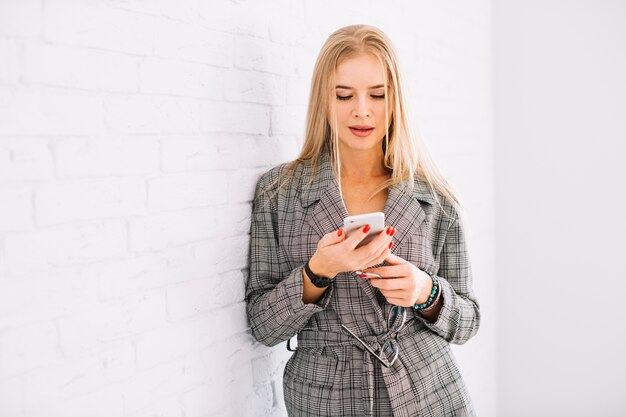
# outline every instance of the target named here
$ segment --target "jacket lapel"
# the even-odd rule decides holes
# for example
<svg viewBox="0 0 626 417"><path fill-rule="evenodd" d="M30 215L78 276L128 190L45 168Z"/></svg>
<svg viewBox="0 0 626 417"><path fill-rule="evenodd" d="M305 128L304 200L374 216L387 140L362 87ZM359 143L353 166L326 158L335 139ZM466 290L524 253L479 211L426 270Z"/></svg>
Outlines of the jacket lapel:
<svg viewBox="0 0 626 417"><path fill-rule="evenodd" d="M303 207L307 208L314 204L312 215L306 217L311 229L316 231L320 238L325 234L338 229L343 226L343 219L348 216L347 208L339 191L338 182L333 170L331 158L327 147L318 160L319 169L316 175L312 180L312 168L310 164L305 164L303 168L300 199ZM414 189L409 192L409 180L390 187L384 210L385 216L385 224L395 226L397 231L394 237L394 252L400 248L410 236L415 235L427 216L421 204L434 204L434 199L425 184L420 181L415 181ZM375 314L378 318L378 325L373 328L378 332L383 331L385 324L382 310L377 301L375 290L367 280L357 279L355 274L346 274L356 281L370 301ZM383 263L375 266L386 265Z"/></svg>
<svg viewBox="0 0 626 417"><path fill-rule="evenodd" d="M412 193L409 189L409 182L405 181L388 188L389 191L385 207L385 223L394 227L397 229L394 239L394 246L398 248L402 247L406 240L411 236L415 235L427 217L422 204L434 204L434 199L422 183L416 181Z"/></svg>
<svg viewBox="0 0 626 417"><path fill-rule="evenodd" d="M311 165L307 164L303 168L300 199L303 207L306 208L319 201L314 208L313 215L307 219L311 227L319 233L320 237L329 232L343 226L343 218L348 216L347 208L339 191L338 183L333 170L329 153L326 147L318 162L319 169L315 177L311 181L312 173ZM422 181L416 180L412 192L409 191L409 180L390 186L384 210L386 224L396 227L397 231L394 237L394 246L398 247L403 244L406 239L416 233L426 217L422 204L432 205L436 202L429 189Z"/></svg>

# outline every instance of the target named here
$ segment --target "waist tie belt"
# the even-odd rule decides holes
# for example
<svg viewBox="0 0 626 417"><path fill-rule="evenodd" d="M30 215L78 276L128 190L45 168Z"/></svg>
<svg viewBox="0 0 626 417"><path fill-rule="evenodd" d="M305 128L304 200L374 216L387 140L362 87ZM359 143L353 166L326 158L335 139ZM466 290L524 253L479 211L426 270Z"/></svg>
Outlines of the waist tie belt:
<svg viewBox="0 0 626 417"><path fill-rule="evenodd" d="M373 417L374 389L375 389L374 372L374 366L377 361L362 345L357 339L350 335L342 332L330 332L311 330L303 330L298 335L297 339L298 343L298 347L309 348L350 346L353 345L358 347L364 352L363 363L362 393L366 417ZM359 336L360 339L376 352L380 352L382 346L387 340L392 339L400 340L400 337L410 330L415 331L419 325L419 321L413 319L414 324L407 326L398 333L387 333L379 335L373 335ZM382 368L383 376L390 373L397 374L394 379L406 379L406 383L411 383L408 373L400 361L396 361L397 365L391 368ZM389 397L393 407L394 399L394 395L389 391Z"/></svg>
<svg viewBox="0 0 626 417"><path fill-rule="evenodd" d="M309 348L331 347L355 345L360 347L363 351L365 349L358 340L346 332L321 331L315 330L303 330L298 333L297 337L298 347ZM400 340L406 334L410 332L414 332L425 326L418 320L411 320L411 323L405 326L401 331L396 333L392 332L378 335L367 335L358 337L375 350L379 350L385 341L392 339Z"/></svg>
<svg viewBox="0 0 626 417"><path fill-rule="evenodd" d="M308 348L347 346L354 345L360 347L363 351L365 349L360 342L349 334L338 332L326 332L311 330L302 330L298 335L297 339L298 343L297 347ZM362 340L376 350L380 348L385 341L393 337L396 334L390 333L377 336L371 335L363 336L359 336Z"/></svg>

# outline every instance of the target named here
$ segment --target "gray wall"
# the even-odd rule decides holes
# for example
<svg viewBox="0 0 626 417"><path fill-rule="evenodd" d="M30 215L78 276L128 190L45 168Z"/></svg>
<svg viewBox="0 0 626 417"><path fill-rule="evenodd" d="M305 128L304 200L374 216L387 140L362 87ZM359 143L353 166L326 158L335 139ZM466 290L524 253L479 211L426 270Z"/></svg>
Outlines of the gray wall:
<svg viewBox="0 0 626 417"><path fill-rule="evenodd" d="M493 1L495 82L497 259L498 415L503 417L526 416L626 416L626 404L623 397L626 381L624 292L626 288L625 256L626 209L624 156L626 152L626 1L520 1Z"/></svg>

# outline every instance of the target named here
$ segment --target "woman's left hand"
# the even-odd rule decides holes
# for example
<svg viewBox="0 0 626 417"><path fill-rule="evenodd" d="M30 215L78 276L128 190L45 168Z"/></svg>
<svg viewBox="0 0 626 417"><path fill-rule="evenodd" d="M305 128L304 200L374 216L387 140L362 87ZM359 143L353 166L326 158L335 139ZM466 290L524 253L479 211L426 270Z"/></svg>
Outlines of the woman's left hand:
<svg viewBox="0 0 626 417"><path fill-rule="evenodd" d="M433 288L432 280L428 274L409 262L393 254L389 254L384 260L391 266L385 266L363 270L366 272L380 274L384 278L361 278L364 279L369 279L372 285L380 290L390 304L406 307L412 307L416 304L420 304L427 301Z"/></svg>

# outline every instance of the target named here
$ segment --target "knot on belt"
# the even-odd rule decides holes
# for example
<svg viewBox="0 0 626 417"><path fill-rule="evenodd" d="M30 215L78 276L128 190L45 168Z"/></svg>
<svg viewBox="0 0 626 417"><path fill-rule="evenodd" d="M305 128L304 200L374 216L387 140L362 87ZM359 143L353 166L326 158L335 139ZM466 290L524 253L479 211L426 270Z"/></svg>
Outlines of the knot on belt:
<svg viewBox="0 0 626 417"><path fill-rule="evenodd" d="M347 333L341 332L328 332L312 330L303 330L298 335L298 347L309 348L314 348L334 346L348 346L353 345L357 346L364 352L363 359L362 388L362 396L365 412L364 417L373 417L374 408L375 372L374 368L375 364L372 356L362 344L353 336ZM378 335L373 335L357 336L371 349L376 352L380 351L385 343L390 340L394 340L398 341L398 336L406 332L406 328L399 333L391 332ZM393 370L388 367L392 365L385 365L387 370L383 372L383 377L386 385L388 373L393 373L397 374L396 378L407 380L409 379L406 369L401 366L395 366ZM396 400L394 395L390 395L390 401L394 402Z"/></svg>

